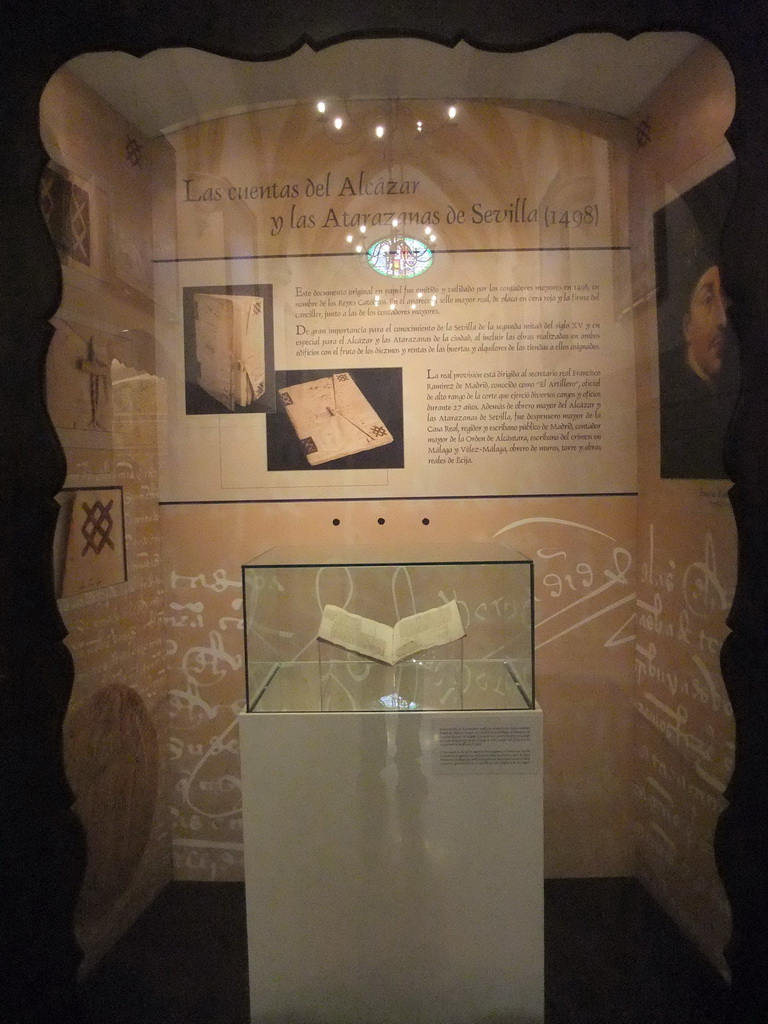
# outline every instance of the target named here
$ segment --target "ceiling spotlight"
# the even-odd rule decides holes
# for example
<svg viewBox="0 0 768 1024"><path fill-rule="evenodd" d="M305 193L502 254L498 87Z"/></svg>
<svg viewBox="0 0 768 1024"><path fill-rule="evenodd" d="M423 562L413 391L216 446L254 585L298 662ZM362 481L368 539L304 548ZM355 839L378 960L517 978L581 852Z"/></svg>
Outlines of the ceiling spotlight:
<svg viewBox="0 0 768 1024"><path fill-rule="evenodd" d="M347 243L352 243L353 239L353 236L350 234L346 236L346 239Z"/></svg>
<svg viewBox="0 0 768 1024"><path fill-rule="evenodd" d="M395 310L396 306L395 303L390 303L390 310Z"/></svg>
<svg viewBox="0 0 768 1024"><path fill-rule="evenodd" d="M337 130L341 129L343 125L343 121L341 117L336 117L333 122L334 126Z"/></svg>
<svg viewBox="0 0 768 1024"><path fill-rule="evenodd" d="M362 223L359 228L359 230L361 234L365 234L367 229L366 224Z"/></svg>
<svg viewBox="0 0 768 1024"><path fill-rule="evenodd" d="M423 122L419 120L419 121L416 122L416 130L420 133L423 129Z"/></svg>
<svg viewBox="0 0 768 1024"><path fill-rule="evenodd" d="M316 104L317 110L320 114L324 114L326 111L326 106L325 102L321 100Z"/></svg>
<svg viewBox="0 0 768 1024"><path fill-rule="evenodd" d="M375 133L378 138L382 138L385 133L385 129L383 125L378 125L375 130Z"/></svg>
<svg viewBox="0 0 768 1024"><path fill-rule="evenodd" d="M398 218L393 218L391 223L393 228L394 227L398 227L399 222Z"/></svg>
<svg viewBox="0 0 768 1024"><path fill-rule="evenodd" d="M361 253L362 251L362 245L358 244L357 246L356 244L355 250L357 253Z"/></svg>
<svg viewBox="0 0 768 1024"><path fill-rule="evenodd" d="M456 116L457 112L457 108L454 106L450 106L448 109L448 118L453 120Z"/></svg>

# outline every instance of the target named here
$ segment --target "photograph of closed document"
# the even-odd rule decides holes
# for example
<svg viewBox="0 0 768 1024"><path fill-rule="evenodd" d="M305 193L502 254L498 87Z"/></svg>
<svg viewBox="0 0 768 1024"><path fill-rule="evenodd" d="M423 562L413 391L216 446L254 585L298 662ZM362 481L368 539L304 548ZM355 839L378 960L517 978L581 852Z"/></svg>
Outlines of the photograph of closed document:
<svg viewBox="0 0 768 1024"><path fill-rule="evenodd" d="M263 394L265 389L265 369L263 301L260 297L241 295L219 295L207 293L194 294L196 354L199 367L198 382L201 388L231 411L249 406Z"/></svg>
<svg viewBox="0 0 768 1024"><path fill-rule="evenodd" d="M182 288L185 407L186 415L261 414L275 410L274 339L272 284L254 283L246 285L196 285Z"/></svg>

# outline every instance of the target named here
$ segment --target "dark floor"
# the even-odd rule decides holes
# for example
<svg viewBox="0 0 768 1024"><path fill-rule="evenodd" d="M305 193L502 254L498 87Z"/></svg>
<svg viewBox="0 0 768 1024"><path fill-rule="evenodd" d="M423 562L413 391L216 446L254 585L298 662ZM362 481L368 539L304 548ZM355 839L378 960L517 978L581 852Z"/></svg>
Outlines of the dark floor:
<svg viewBox="0 0 768 1024"><path fill-rule="evenodd" d="M546 985L547 1024L724 1024L726 986L633 879L549 880L545 887ZM88 1024L247 1024L249 1019L243 885L232 883L177 883L171 883L84 984L83 999Z"/></svg>

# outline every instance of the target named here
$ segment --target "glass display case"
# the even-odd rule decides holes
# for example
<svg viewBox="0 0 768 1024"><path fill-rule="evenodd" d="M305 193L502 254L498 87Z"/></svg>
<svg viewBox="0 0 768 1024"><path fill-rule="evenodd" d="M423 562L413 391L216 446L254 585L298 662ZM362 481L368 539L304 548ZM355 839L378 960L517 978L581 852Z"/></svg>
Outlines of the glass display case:
<svg viewBox="0 0 768 1024"><path fill-rule="evenodd" d="M244 851L252 1020L405 1021L438 1024L500 1018L541 1024L544 1018L543 897L543 714L535 703L532 640L532 560L500 544L285 547L268 549L243 568L248 707L240 717Z"/></svg>
<svg viewBox="0 0 768 1024"><path fill-rule="evenodd" d="M246 662L246 710L253 713L290 712L525 710L535 708L533 640L533 566L530 558L499 543L469 543L461 545L336 546L290 546L269 548L243 567Z"/></svg>

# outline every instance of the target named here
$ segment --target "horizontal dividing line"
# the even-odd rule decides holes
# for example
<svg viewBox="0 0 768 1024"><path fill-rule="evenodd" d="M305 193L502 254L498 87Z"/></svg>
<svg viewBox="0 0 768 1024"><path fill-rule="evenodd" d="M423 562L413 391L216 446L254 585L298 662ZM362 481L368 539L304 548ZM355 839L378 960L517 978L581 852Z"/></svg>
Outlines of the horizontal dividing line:
<svg viewBox="0 0 768 1024"><path fill-rule="evenodd" d="M593 498L638 497L639 491L626 492L577 492L494 495L441 495L437 496L369 497L307 498L292 497L287 498L237 499L184 500L162 500L157 503L161 506L233 505L248 504L302 503L375 502L398 501L420 501L497 500L544 498L556 499L561 498Z"/></svg>
<svg viewBox="0 0 768 1024"><path fill-rule="evenodd" d="M454 249L432 250L436 253L461 254L502 253L513 252L571 252L630 251L630 246L561 246L539 247L497 248L473 249Z"/></svg>
<svg viewBox="0 0 768 1024"><path fill-rule="evenodd" d="M212 841L201 839L200 840L179 838L172 838L172 847L181 847L193 849L222 849L236 851L242 851L244 847L243 841L239 842Z"/></svg>
<svg viewBox="0 0 768 1024"><path fill-rule="evenodd" d="M319 258L336 257L353 257L360 258L361 254L353 252L338 252L336 253L295 253L271 254L256 254L237 256L184 257L180 258L163 258L153 259L153 263L158 264L196 262L233 261L242 260L281 259Z"/></svg>
<svg viewBox="0 0 768 1024"><path fill-rule="evenodd" d="M321 253L249 254L251 255L162 258L153 259L153 264L170 264L174 263L280 259L330 258L335 257L362 259L362 254L354 252L329 252ZM432 249L434 255L443 254L481 254L522 253L571 252L630 252L630 246L561 246L557 247L531 247L476 249ZM404 278L400 280L412 280Z"/></svg>

